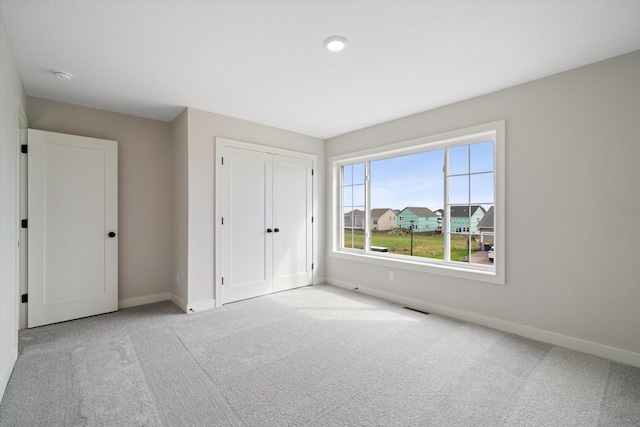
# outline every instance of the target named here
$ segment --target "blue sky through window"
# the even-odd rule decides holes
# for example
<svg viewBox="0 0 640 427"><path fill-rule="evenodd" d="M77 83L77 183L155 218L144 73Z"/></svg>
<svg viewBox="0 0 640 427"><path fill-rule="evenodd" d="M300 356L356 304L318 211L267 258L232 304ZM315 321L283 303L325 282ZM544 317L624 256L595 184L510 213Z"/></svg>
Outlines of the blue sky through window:
<svg viewBox="0 0 640 427"><path fill-rule="evenodd" d="M444 149L374 161L371 162L371 208L382 208L403 209L408 206L427 207L433 211L443 208L444 196ZM491 173L476 175L472 175L470 181L468 175L450 178L450 203L469 203L469 186L471 186L471 204L483 204L487 210L494 200L493 187L493 140L466 146L450 148L450 171L451 175L485 172Z"/></svg>

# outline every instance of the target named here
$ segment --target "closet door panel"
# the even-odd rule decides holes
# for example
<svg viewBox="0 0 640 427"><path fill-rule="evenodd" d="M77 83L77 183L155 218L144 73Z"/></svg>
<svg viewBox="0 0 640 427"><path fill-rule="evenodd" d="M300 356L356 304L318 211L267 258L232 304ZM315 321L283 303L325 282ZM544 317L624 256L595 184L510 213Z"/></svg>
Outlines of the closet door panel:
<svg viewBox="0 0 640 427"><path fill-rule="evenodd" d="M266 231L272 228L272 158L271 154L227 147L224 147L223 184L223 235L222 256L224 276L223 293L224 303L235 301L271 293L273 280L272 257L273 233Z"/></svg>
<svg viewBox="0 0 640 427"><path fill-rule="evenodd" d="M273 250L274 292L312 284L312 160L278 155L273 155L273 219L274 229L279 231L274 233Z"/></svg>

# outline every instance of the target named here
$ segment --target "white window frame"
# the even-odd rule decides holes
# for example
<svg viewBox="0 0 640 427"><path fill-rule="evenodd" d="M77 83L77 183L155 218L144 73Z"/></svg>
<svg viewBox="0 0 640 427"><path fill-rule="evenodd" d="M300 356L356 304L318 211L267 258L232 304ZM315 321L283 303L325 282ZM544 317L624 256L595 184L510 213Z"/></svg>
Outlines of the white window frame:
<svg viewBox="0 0 640 427"><path fill-rule="evenodd" d="M444 133L438 134L361 151L330 157L329 162L331 170L332 187L330 228L331 236L330 257L375 264L393 268L400 268L497 284L504 285L506 257L505 234L505 121L501 120ZM365 163L365 216L371 211L370 162L378 160L488 141L494 140L494 234L495 258L492 266L456 262L377 252L370 250L370 234L365 227L365 250L341 248L342 229L341 188L341 166L357 163ZM444 220L445 225L450 223L448 209L445 208ZM448 206L448 195L445 190L444 207Z"/></svg>

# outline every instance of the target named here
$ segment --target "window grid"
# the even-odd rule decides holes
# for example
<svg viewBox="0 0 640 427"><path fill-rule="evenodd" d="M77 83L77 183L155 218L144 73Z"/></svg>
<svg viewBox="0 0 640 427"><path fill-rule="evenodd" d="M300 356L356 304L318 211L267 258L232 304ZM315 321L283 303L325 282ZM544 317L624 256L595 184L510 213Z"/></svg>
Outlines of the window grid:
<svg viewBox="0 0 640 427"><path fill-rule="evenodd" d="M482 243L487 244L483 238L498 236L499 244L498 249L504 251L503 224L482 232L477 226L481 220L480 216L473 222L474 215L473 206L480 206L484 214L491 208L496 208L494 218L502 218L504 191L504 178L500 178L504 171L504 121L452 132L444 137L437 136L422 138L422 145L413 141L406 142L377 153L374 151L357 153L351 157L365 167L365 176L363 185L365 197L361 207L364 211L363 239L359 240L356 248L353 233L350 240L352 248L344 248L341 243L338 249L357 249L367 255L373 255L371 262L380 257L391 260L410 257L399 254L372 252L369 231L373 229L370 216L371 204L371 191L370 174L371 162L438 150L442 150L444 154L443 182L444 188L443 213L438 219L437 231L443 234L445 250L444 260L422 259L424 265L436 265L443 262L460 271L479 272L494 272L496 280L486 280L504 284L504 268L501 261L486 265L477 265L475 260L471 270L455 268L454 265L460 265L460 241L456 243L456 260L451 261L452 256L450 240L452 234L451 207L462 206L466 208L466 226L458 218L457 227L466 238L466 264L472 263L471 254L478 250L483 250ZM449 156L452 149L463 147L466 154L466 173L450 173ZM450 178L465 177L467 188L457 193L455 203L450 203L451 194L449 190ZM339 171L351 163L345 154L340 161L338 157L333 162L339 166L337 178L344 177ZM340 204L342 212L347 213L345 202L351 203L350 209L352 213L358 203L352 199L345 201L342 194ZM489 142L492 151L489 163L485 162L486 152L484 148L471 146ZM342 181L338 186L343 192L346 187L356 187ZM473 179L482 176L489 179ZM401 222L403 217L394 217ZM402 206L391 206L396 210ZM440 270L445 274L451 270ZM474 149L479 156L473 156ZM472 246L476 239L477 247ZM345 230L341 226L341 234ZM495 268L500 265L500 269Z"/></svg>
<svg viewBox="0 0 640 427"><path fill-rule="evenodd" d="M454 147L457 148L466 147L467 173L450 173L450 152L453 147L447 147L445 150L445 215L448 213L450 217L452 207L466 207L469 227L456 227L454 232L451 231L451 217L445 223L445 261L451 261L451 234L467 235L467 253L465 262L471 263L472 249L473 244L472 239L471 220L473 216L472 206L479 206L479 210L484 205L493 205L495 201L487 202L483 202L475 201L472 196L472 176L477 176L495 174L495 170L487 170L472 172L472 152L471 148L475 143ZM457 177L467 177L467 203L447 203L450 192L450 179ZM491 141L493 144L493 149L495 152L495 142ZM480 217L476 222L480 223Z"/></svg>

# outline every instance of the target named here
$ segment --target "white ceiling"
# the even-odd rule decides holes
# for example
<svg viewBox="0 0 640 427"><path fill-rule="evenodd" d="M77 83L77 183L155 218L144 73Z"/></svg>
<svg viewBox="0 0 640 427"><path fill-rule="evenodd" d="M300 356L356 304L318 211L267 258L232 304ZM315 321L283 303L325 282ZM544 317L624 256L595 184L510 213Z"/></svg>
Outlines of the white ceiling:
<svg viewBox="0 0 640 427"><path fill-rule="evenodd" d="M326 138L469 98L640 49L640 1L309 1L109 1L60 1L0 0L0 9L13 47L26 91L30 95L156 119L170 121L187 106L278 127L322 138ZM323 39L338 34L350 40L346 51L332 54L323 48ZM70 83L55 79L50 72L59 69L75 75Z"/></svg>

